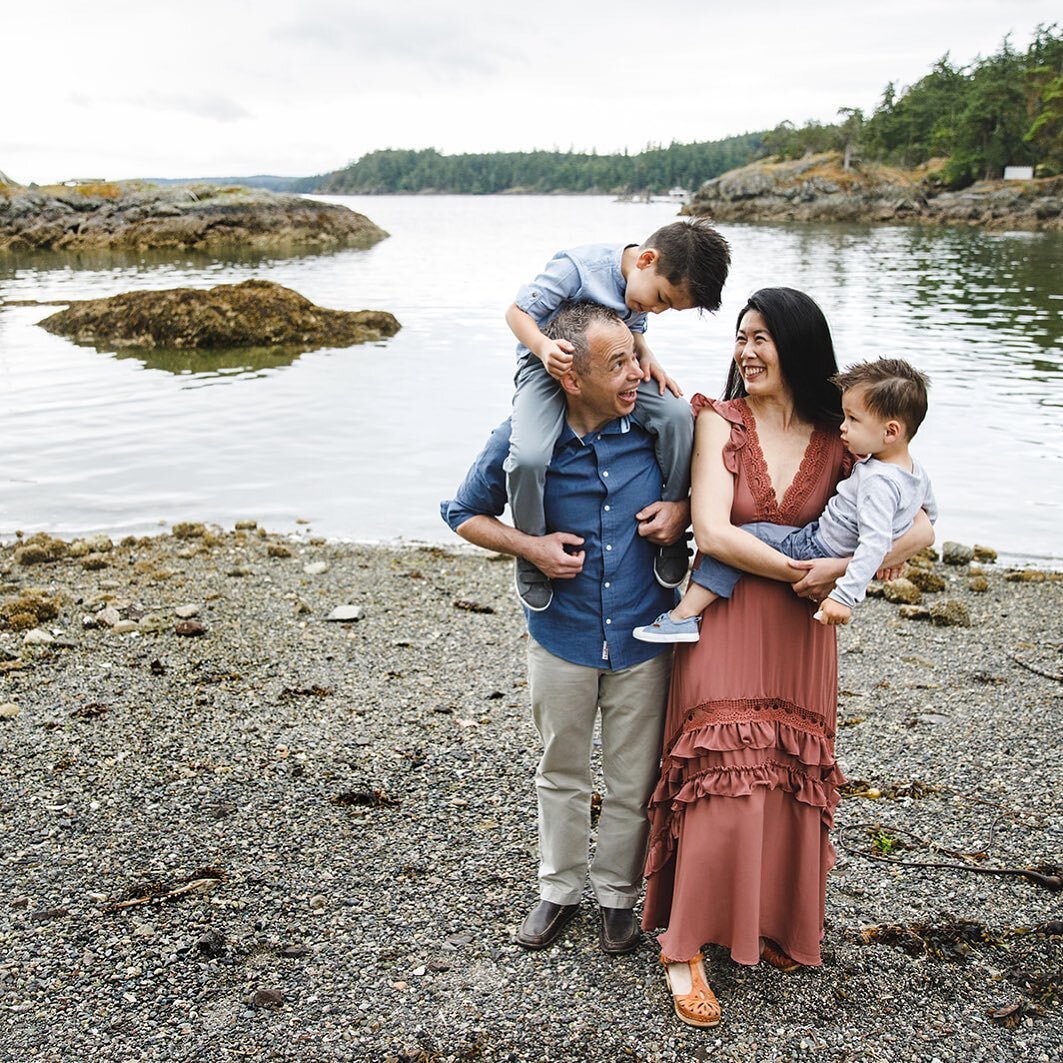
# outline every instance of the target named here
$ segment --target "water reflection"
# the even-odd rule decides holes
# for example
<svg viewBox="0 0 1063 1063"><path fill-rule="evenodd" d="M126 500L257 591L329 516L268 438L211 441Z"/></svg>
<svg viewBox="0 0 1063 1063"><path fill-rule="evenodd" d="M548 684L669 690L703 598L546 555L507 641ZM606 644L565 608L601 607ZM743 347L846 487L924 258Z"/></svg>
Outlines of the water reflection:
<svg viewBox="0 0 1063 1063"><path fill-rule="evenodd" d="M250 347L203 350L129 347L114 351L104 346L94 347L99 353L112 353L117 360L135 359L147 369L159 370L179 376L192 376L198 379L221 377L228 379L252 379L266 371L292 365L303 353L321 348L319 344L306 346L264 347Z"/></svg>

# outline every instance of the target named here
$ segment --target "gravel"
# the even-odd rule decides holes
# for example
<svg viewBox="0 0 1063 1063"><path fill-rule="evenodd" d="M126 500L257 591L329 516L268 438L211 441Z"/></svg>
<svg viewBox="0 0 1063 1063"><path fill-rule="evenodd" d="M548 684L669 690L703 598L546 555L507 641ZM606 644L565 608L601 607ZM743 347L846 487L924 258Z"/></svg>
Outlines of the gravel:
<svg viewBox="0 0 1063 1063"><path fill-rule="evenodd" d="M724 1009L724 1024L707 1032L684 1027L674 1018L651 940L627 958L601 955L591 900L556 948L527 954L510 940L536 894L533 774L538 744L526 706L523 621L510 592L510 563L469 550L355 545L182 525L178 535L78 547L42 547L16 561L18 543L0 548L0 608L24 627L0 632L0 795L5 889L0 900L0 1060L754 1060L1059 1060L1062 895L1025 878L884 863L880 858L1001 868L1060 868L1059 712L1063 695L1063 581L1014 582L988 564L985 593L969 590L969 567L937 566L947 588L922 600L964 602L971 627L942 627L902 617L886 599L868 599L842 634L839 754L852 786L837 815L838 865L829 882L823 968L790 974L734 966L721 949L707 949L707 967ZM16 601L57 604L35 627L53 640L24 639L33 616L7 607Z"/></svg>

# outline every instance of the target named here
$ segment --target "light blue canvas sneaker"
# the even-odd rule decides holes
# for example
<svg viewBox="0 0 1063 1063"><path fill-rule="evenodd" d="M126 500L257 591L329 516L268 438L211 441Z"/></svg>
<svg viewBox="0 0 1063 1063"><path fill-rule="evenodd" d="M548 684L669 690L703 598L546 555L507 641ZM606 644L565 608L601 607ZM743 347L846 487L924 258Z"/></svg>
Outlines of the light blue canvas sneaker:
<svg viewBox="0 0 1063 1063"><path fill-rule="evenodd" d="M691 643L699 641L700 636L699 629L700 615L680 620L673 620L666 611L660 615L651 624L635 628L632 635L638 640L655 643Z"/></svg>

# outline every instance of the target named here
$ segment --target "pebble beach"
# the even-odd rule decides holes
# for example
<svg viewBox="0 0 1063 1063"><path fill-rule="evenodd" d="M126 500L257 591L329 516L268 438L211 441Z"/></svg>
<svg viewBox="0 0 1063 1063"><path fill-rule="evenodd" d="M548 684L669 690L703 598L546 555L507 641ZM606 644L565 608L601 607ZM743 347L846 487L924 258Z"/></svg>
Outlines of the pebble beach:
<svg viewBox="0 0 1063 1063"><path fill-rule="evenodd" d="M839 759L849 780L836 819L837 865L828 882L823 967L790 973L736 966L719 947L706 949L706 969L724 1010L720 1027L689 1029L674 1017L651 935L628 957L601 954L592 899L554 948L527 954L511 935L537 897L534 775L538 743L527 706L524 621L511 592L511 561L460 546L367 546L267 533L248 521L229 531L189 523L152 538L66 542L30 536L0 547L0 866L0 1061L13 1061L610 1061L1055 1061L1063 1056L1063 801L1059 751L1063 700L1063 583L1057 573L1012 572L994 563L934 564L921 599L935 619L909 619L886 597L869 598L840 633Z"/></svg>

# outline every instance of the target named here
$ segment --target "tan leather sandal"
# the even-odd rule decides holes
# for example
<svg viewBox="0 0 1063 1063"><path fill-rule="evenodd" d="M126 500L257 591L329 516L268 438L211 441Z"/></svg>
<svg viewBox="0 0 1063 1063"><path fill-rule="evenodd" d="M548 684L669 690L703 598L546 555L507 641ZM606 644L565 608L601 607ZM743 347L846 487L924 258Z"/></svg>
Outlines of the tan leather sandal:
<svg viewBox="0 0 1063 1063"><path fill-rule="evenodd" d="M703 963L704 955L700 952L684 964L686 971L673 973L671 964L679 965L684 961L672 961L662 954L659 960L665 968L666 977L677 1017L683 1022L696 1027L713 1027L720 1023L722 1014L718 1000L708 984Z"/></svg>
<svg viewBox="0 0 1063 1063"><path fill-rule="evenodd" d="M761 948L760 955L761 959L778 970L788 973L798 970L802 965L796 961L769 939L761 939Z"/></svg>

